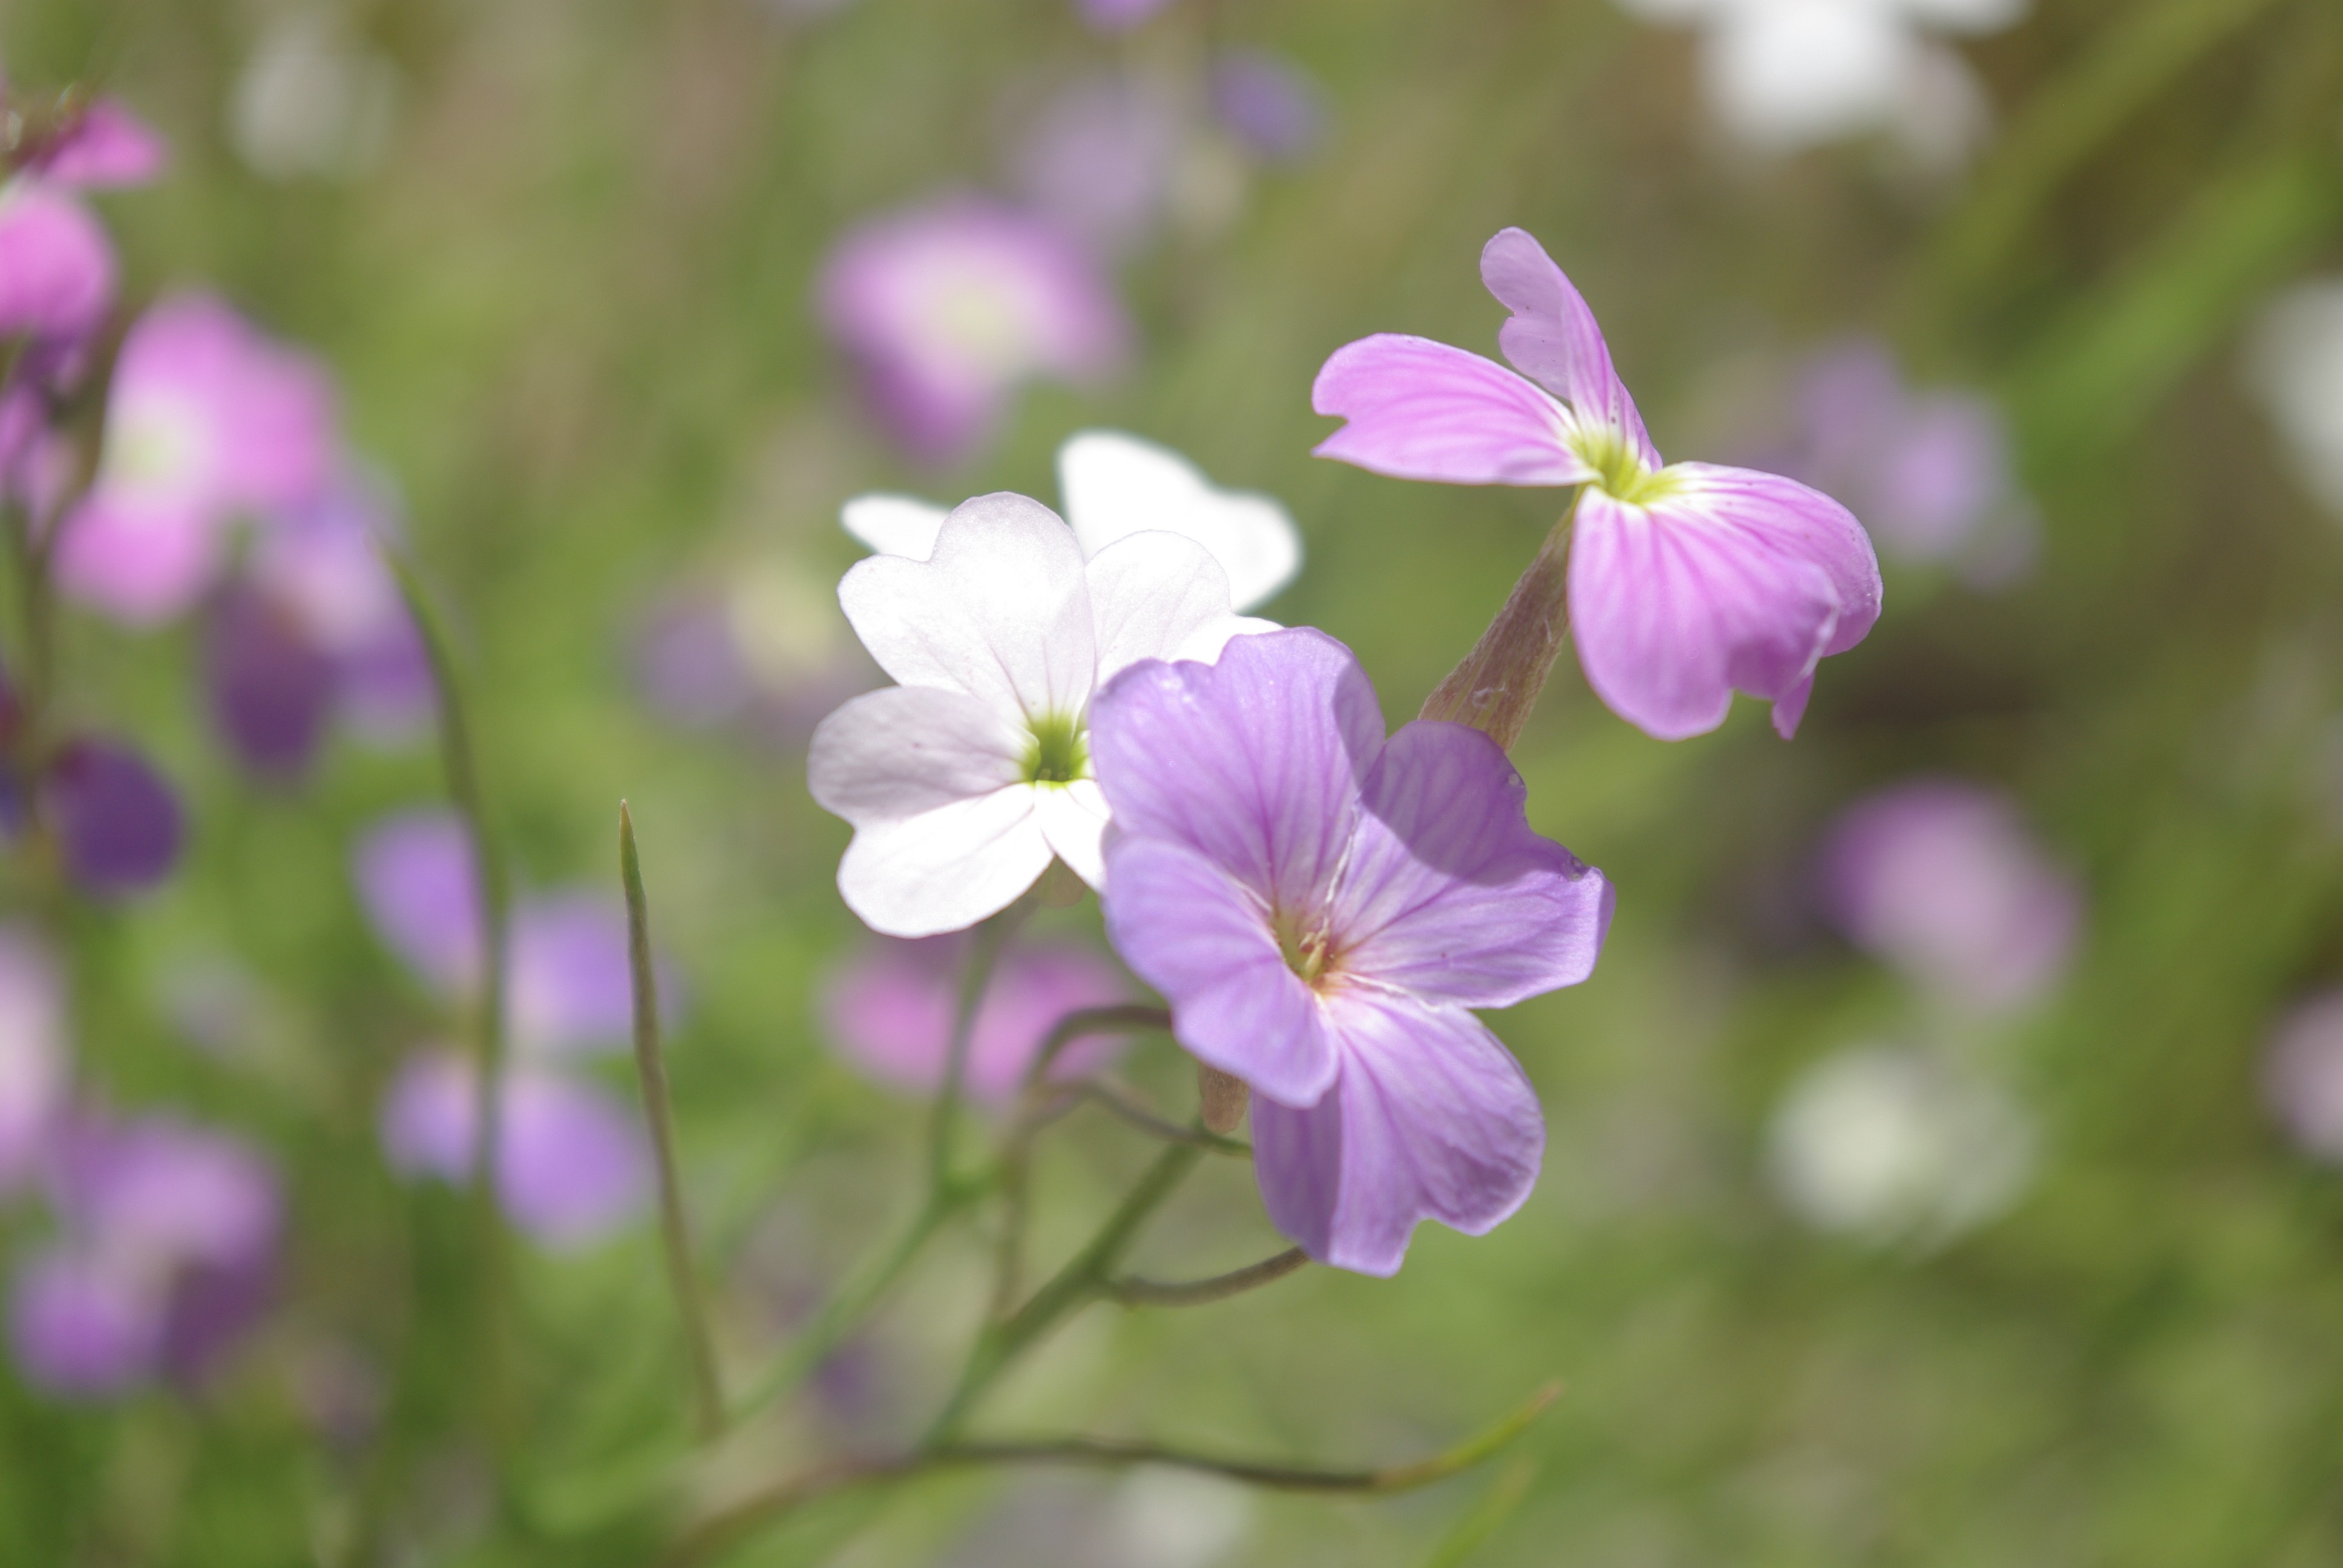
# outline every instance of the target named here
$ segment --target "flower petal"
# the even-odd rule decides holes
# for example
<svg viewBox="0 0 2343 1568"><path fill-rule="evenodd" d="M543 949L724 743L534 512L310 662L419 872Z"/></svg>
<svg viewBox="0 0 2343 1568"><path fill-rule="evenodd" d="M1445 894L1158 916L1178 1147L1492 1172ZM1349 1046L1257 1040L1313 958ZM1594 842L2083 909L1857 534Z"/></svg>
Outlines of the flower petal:
<svg viewBox="0 0 2343 1568"><path fill-rule="evenodd" d="M1167 839L1123 837L1108 850L1109 885L1102 900L1110 939L1129 967L1171 1002L1175 1039L1199 1060L1245 1080L1266 1099L1302 1107L1314 1103L1326 1092L1338 1070L1335 1046L1319 1001L1286 965L1260 903L1224 869L1194 849Z"/></svg>
<svg viewBox="0 0 2343 1568"><path fill-rule="evenodd" d="M1101 695L1091 711L1091 753L1095 772L1123 834L1182 843L1225 870L1266 904L1299 911L1322 899L1347 849L1357 812L1358 780L1383 744L1383 721L1373 689L1350 650L1322 633L1304 628L1234 638L1216 664L1148 662L1131 668Z"/></svg>
<svg viewBox="0 0 2343 1568"><path fill-rule="evenodd" d="M1614 893L1603 874L1528 828L1524 785L1493 739L1463 725L1414 721L1393 734L1363 783L1363 812L1353 849L1336 893L1333 922L1345 971L1437 1001L1470 1007L1501 1007L1589 977L1609 925Z"/></svg>
<svg viewBox="0 0 2343 1568"><path fill-rule="evenodd" d="M959 691L906 685L863 694L845 703L816 727L807 762L809 790L819 805L858 826L911 818L952 802L982 797L1021 781L1028 734L998 709Z"/></svg>
<svg viewBox="0 0 2343 1568"><path fill-rule="evenodd" d="M1341 1040L1341 1075L1331 1091L1308 1110L1257 1101L1253 1120L1257 1181L1272 1223L1321 1262L1383 1277L1398 1271L1415 1223L1432 1218L1467 1234L1484 1234L1516 1211L1534 1186L1544 1153L1544 1127L1535 1093L1517 1062L1480 1021L1463 1010L1427 1007L1403 997L1361 991L1329 1011Z"/></svg>
<svg viewBox="0 0 2343 1568"><path fill-rule="evenodd" d="M1570 413L1533 383L1486 358L1421 337L1384 333L1346 345L1328 359L1312 387L1313 410L1349 420L1313 452L1392 477L1463 484L1564 486L1583 483L1595 474L1567 445L1573 427Z"/></svg>
<svg viewBox="0 0 2343 1568"><path fill-rule="evenodd" d="M938 535L950 514L948 509L917 498L890 494L870 494L850 498L841 508L840 520L845 531L876 553L924 561L931 558Z"/></svg>
<svg viewBox="0 0 2343 1568"><path fill-rule="evenodd" d="M1198 467L1169 448L1114 431L1093 430L1076 433L1059 448L1058 467L1065 514L1086 554L1094 558L1113 542L1141 530L1163 530L1191 538L1211 552L1227 576L1232 604L1240 610L1264 602L1292 580L1302 562L1300 533L1283 506L1268 496L1222 490L1211 485Z"/></svg>
<svg viewBox="0 0 2343 1568"><path fill-rule="evenodd" d="M1566 587L1574 633L1587 681L1612 709L1660 739L1684 739L1723 723L1735 688L1765 699L1789 699L1794 709L1837 625L1840 600L1828 573L1761 529L1711 511L1694 497L1672 497L1651 508L1626 505L1591 487L1579 498Z"/></svg>
<svg viewBox="0 0 2343 1568"><path fill-rule="evenodd" d="M176 499L156 500L122 492L101 482L65 518L55 538L54 564L59 588L68 596L123 623L143 627L159 625L190 608L214 577L221 555L219 530L214 517Z"/></svg>
<svg viewBox="0 0 2343 1568"><path fill-rule="evenodd" d="M1053 852L1034 809L1035 788L1020 784L975 799L959 800L907 819L861 824L841 861L837 881L846 903L871 929L888 936L917 937L962 929L1003 909L1046 870Z"/></svg>
<svg viewBox="0 0 2343 1568"><path fill-rule="evenodd" d="M1881 613L1883 579L1874 547L1863 526L1845 507L1823 492L1792 479L1758 470L1694 462L1676 465L1669 472L1687 485L1696 508L1818 566L1830 577L1839 603L1835 628L1821 650L1826 656L1843 652L1861 642Z"/></svg>
<svg viewBox="0 0 2343 1568"><path fill-rule="evenodd" d="M1087 884L1095 890L1104 885L1105 872L1101 841L1111 816L1103 793L1093 779L1078 779L1067 784L1034 789L1036 818L1051 849Z"/></svg>
<svg viewBox="0 0 2343 1568"><path fill-rule="evenodd" d="M1630 394L1616 375L1601 329L1586 302L1534 237L1518 227L1508 227L1489 240L1480 262L1484 286L1513 313L1500 332L1501 351L1519 370L1569 403L1584 423L1617 432L1649 469L1662 464Z"/></svg>
<svg viewBox="0 0 2343 1568"><path fill-rule="evenodd" d="M961 690L1010 715L1078 714L1091 694L1094 664L1092 622L1080 546L1057 515L1028 498L1005 492L976 498L954 509L939 534L933 557L926 563L885 556L865 560L850 570L839 588L840 603L865 646L890 675L903 685Z"/></svg>
<svg viewBox="0 0 2343 1568"><path fill-rule="evenodd" d="M1143 658L1172 659L1192 638L1222 622L1232 622L1227 578L1203 545L1174 533L1152 530L1129 535L1098 551L1086 568L1097 646L1097 681L1102 686L1124 668Z"/></svg>

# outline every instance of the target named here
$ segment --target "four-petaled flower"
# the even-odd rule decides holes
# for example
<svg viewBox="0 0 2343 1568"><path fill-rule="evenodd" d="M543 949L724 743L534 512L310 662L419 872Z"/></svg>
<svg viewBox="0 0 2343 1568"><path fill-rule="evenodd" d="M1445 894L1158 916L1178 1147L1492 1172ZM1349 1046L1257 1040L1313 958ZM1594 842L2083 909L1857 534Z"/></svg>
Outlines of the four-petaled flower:
<svg viewBox="0 0 2343 1568"><path fill-rule="evenodd" d="M1568 570L1567 608L1588 683L1614 711L1659 739L1684 739L1722 724L1735 689L1772 701L1776 731L1792 735L1810 697L1816 661L1859 643L1879 614L1882 581L1871 543L1853 516L1828 497L1780 476L1698 462L1663 465L1585 301L1530 235L1510 227L1491 239L1481 259L1483 283L1513 312L1499 344L1523 375L1461 349L1411 336L1379 334L1340 348L1322 368L1312 393L1315 410L1349 420L1316 451L1382 474L1453 483L1580 487Z"/></svg>
<svg viewBox="0 0 2343 1568"><path fill-rule="evenodd" d="M840 604L864 646L899 685L854 699L824 720L812 738L808 773L815 799L857 829L838 875L843 899L872 929L891 936L920 937L964 928L1004 908L1040 878L1055 855L1094 888L1104 880L1101 840L1110 814L1090 763L1088 722L1091 696L1120 670L1146 658L1212 659L1237 634L1269 627L1232 613L1227 578L1210 552L1188 538L1155 529L1132 533L1086 558L1074 533L1050 509L1023 496L1001 492L964 502L942 524L929 560L883 555L857 564L840 585Z"/></svg>
<svg viewBox="0 0 2343 1568"><path fill-rule="evenodd" d="M1131 668L1099 697L1091 724L1100 777L1118 828L1107 852L1106 924L1125 962L1172 1002L1174 1035L1199 1060L1252 1085L1257 1178L1271 1221L1319 1261L1372 1274L1394 1273L1420 1219L1482 1234L1513 1213L1533 1187L1544 1147L1540 1105L1522 1069L1470 1009L1505 1006L1588 978L1608 927L1614 899L1606 879L1526 825L1523 783L1490 737L1462 725L1418 720L1386 739L1374 690L1348 648L1312 629L1238 638L1216 665L1151 662Z"/></svg>

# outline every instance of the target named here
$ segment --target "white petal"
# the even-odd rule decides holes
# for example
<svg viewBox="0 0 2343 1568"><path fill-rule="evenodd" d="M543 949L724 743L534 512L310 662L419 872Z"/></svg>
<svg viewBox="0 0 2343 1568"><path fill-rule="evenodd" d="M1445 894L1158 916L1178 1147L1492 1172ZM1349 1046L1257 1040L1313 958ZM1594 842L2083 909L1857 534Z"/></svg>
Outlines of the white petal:
<svg viewBox="0 0 2343 1568"><path fill-rule="evenodd" d="M1211 554L1197 542L1169 532L1151 531L1128 536L1101 550L1087 566L1091 604L1096 619L1097 679L1101 686L1121 669L1143 658L1173 658L1192 636L1206 628L1232 619L1226 578Z"/></svg>
<svg viewBox="0 0 2343 1568"><path fill-rule="evenodd" d="M940 529L950 514L947 508L913 498L887 494L870 494L848 499L841 508L840 522L847 532L876 553L925 561L931 557Z"/></svg>
<svg viewBox="0 0 2343 1568"><path fill-rule="evenodd" d="M1030 498L1004 492L970 499L951 512L938 537L932 559L923 562L889 556L873 557L849 569L839 595L848 618L874 658L900 684L964 691L1004 713L1027 718L1079 714L1090 696L1095 663L1091 610L1081 548L1057 515Z"/></svg>
<svg viewBox="0 0 2343 1568"><path fill-rule="evenodd" d="M959 801L907 819L878 823L859 829L840 864L838 885L848 906L873 930L886 935L912 938L963 929L1003 909L1031 885L1050 863L1053 852L1034 809L1036 789L1021 783L981 798Z"/></svg>
<svg viewBox="0 0 2343 1568"><path fill-rule="evenodd" d="M1728 129L1764 149L1785 152L1877 126L1892 117L1915 41L1897 18L1869 6L1841 4L1839 0L1779 0L1773 4L1731 14L1703 36L1703 62L1712 105Z"/></svg>
<svg viewBox="0 0 2343 1568"><path fill-rule="evenodd" d="M865 694L849 701L824 719L812 736L808 762L809 786L819 805L859 826L911 818L956 801L985 796L1021 781L1029 733L995 709L963 693L920 687L896 687Z"/></svg>
<svg viewBox="0 0 2343 1568"><path fill-rule="evenodd" d="M1191 635L1170 658L1175 661L1191 661L1212 664L1217 662L1230 640L1238 636L1253 635L1284 629L1280 624L1261 618L1232 615L1201 627Z"/></svg>
<svg viewBox="0 0 2343 1568"><path fill-rule="evenodd" d="M1103 888L1105 877L1101 839L1111 816L1102 790L1094 780L1083 779L1061 786L1038 788L1035 791L1035 810L1045 838L1058 856L1092 889Z"/></svg>
<svg viewBox="0 0 2343 1568"><path fill-rule="evenodd" d="M1952 32L1983 34L2003 30L2020 21L2030 8L2029 0L1904 0L1904 10L1922 25Z"/></svg>
<svg viewBox="0 0 2343 1568"><path fill-rule="evenodd" d="M1130 533L1160 529L1188 537L1212 552L1227 576L1232 605L1241 610L1265 601L1292 578L1302 560L1300 536L1284 507L1268 496L1216 489L1192 462L1165 447L1113 431L1087 431L1068 438L1058 453L1061 497L1070 521L1085 553L1093 557Z"/></svg>

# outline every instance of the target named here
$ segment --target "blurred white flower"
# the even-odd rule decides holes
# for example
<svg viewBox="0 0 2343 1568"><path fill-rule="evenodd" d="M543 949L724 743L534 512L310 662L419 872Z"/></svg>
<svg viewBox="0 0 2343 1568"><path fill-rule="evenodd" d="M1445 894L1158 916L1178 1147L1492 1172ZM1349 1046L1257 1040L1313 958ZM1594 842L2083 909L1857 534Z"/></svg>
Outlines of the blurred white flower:
<svg viewBox="0 0 2343 1568"><path fill-rule="evenodd" d="M1782 1201L1810 1226L1872 1243L1939 1244L2005 1213L2023 1195L2034 1171L2036 1140L2030 1117L2006 1091L1928 1052L1874 1045L1844 1050L1810 1066L1793 1085L1775 1112L1768 1136L1767 1171Z"/></svg>
<svg viewBox="0 0 2343 1568"><path fill-rule="evenodd" d="M1109 1531L1115 1545L1114 1568L1209 1568L1228 1559L1250 1530L1252 1509L1248 1493L1232 1483L1183 1472L1157 1469L1136 1471L1115 1490L1109 1512Z"/></svg>
<svg viewBox="0 0 2343 1568"><path fill-rule="evenodd" d="M229 140L240 159L258 176L276 181L312 177L347 179L365 174L381 161L397 116L402 85L397 66L357 37L337 10L305 6L284 12L271 21L235 81L228 106Z"/></svg>
<svg viewBox="0 0 2343 1568"><path fill-rule="evenodd" d="M2292 1140L2306 1152L2329 1163L2343 1163L2343 990L2329 990L2299 1005L2282 1020L2273 1036L2263 1064L2262 1084L2266 1104Z"/></svg>
<svg viewBox="0 0 2343 1568"><path fill-rule="evenodd" d="M1960 55L1928 35L1929 31L1976 34L2003 30L2024 16L2028 0L1619 0L1624 8L1647 20L1698 26L1703 85L1712 110L1730 135L1764 152L1785 153L1867 131L1893 132L1927 163L1948 166L1964 160L1981 138L1989 115L1983 91Z"/></svg>
<svg viewBox="0 0 2343 1568"><path fill-rule="evenodd" d="M2343 518L2343 276L2308 281L2285 291L2265 307L2248 340L2247 367L2249 382L2287 442L2303 482L2322 504Z"/></svg>

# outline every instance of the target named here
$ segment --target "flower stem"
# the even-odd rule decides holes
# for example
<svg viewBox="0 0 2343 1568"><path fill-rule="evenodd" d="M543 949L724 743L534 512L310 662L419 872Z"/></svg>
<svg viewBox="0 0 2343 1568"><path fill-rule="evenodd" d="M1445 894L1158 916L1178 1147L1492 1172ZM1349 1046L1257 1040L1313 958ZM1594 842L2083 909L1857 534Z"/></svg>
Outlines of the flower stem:
<svg viewBox="0 0 2343 1568"><path fill-rule="evenodd" d="M623 799L619 807L619 859L628 919L635 1059L655 1152L666 1264L688 1341L699 1432L704 1440L720 1435L725 1424L725 1408L710 1327L693 1259L693 1250L677 1171L671 1107L663 1058L655 967L649 937L648 910L629 809Z"/></svg>
<svg viewBox="0 0 2343 1568"><path fill-rule="evenodd" d="M1102 1080L1082 1080L1054 1086L1066 1110L1084 1101L1099 1104L1127 1124L1163 1141L1186 1144L1231 1156L1249 1158L1252 1152L1252 1145L1241 1140L1207 1131L1179 1125L1154 1113L1117 1083Z"/></svg>
<svg viewBox="0 0 2343 1568"><path fill-rule="evenodd" d="M1001 951L1024 908L1021 901L981 922L975 930L973 944L959 993L942 1082L933 1109L930 1140L930 1187L931 1199L940 1199L952 1184L952 1155L968 1057L977 1016Z"/></svg>
<svg viewBox="0 0 2343 1568"><path fill-rule="evenodd" d="M1178 1143L1164 1149L1092 1239L1024 1304L1004 1321L988 1325L978 1336L956 1388L930 1429L928 1446L941 1444L953 1435L983 1392L1026 1350L1061 1318L1099 1293L1111 1271L1130 1246L1141 1224L1183 1180L1205 1151L1193 1144Z"/></svg>
<svg viewBox="0 0 2343 1568"><path fill-rule="evenodd" d="M1567 632L1566 564L1569 535L1577 500L1574 494L1570 508L1554 524L1504 603L1467 655L1433 690L1420 711L1419 719L1458 722L1480 729L1509 751L1525 726Z"/></svg>
<svg viewBox="0 0 2343 1568"><path fill-rule="evenodd" d="M470 836L481 927L480 984L476 1035L479 1085L472 1154L475 1221L481 1294L482 1397L492 1432L501 1432L507 1397L503 1362L504 1309L508 1240L496 1190L502 1131L508 890L505 863L486 809L461 676L441 618L413 566L400 552L384 547L383 555L394 573L425 648L437 698L439 744L448 796Z"/></svg>
<svg viewBox="0 0 2343 1568"><path fill-rule="evenodd" d="M1485 1432L1445 1452L1412 1463L1372 1469L1334 1469L1226 1457L1148 1442L1083 1437L1022 1442L932 1442L900 1454L832 1462L753 1494L692 1526L664 1558L666 1568L690 1568L739 1543L755 1530L810 1502L861 1487L889 1483L936 1470L1014 1464L1048 1464L1111 1469L1152 1464L1216 1475L1264 1489L1329 1494L1383 1495L1431 1485L1482 1463L1514 1442L1559 1395L1560 1384L1549 1384Z"/></svg>
<svg viewBox="0 0 2343 1568"><path fill-rule="evenodd" d="M1127 1306L1188 1306L1208 1304L1265 1285L1299 1270L1310 1261L1303 1250L1295 1246L1247 1267L1197 1281L1165 1283L1129 1276L1106 1282L1103 1292Z"/></svg>

